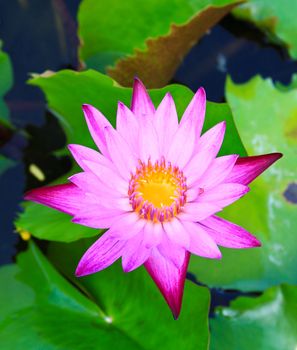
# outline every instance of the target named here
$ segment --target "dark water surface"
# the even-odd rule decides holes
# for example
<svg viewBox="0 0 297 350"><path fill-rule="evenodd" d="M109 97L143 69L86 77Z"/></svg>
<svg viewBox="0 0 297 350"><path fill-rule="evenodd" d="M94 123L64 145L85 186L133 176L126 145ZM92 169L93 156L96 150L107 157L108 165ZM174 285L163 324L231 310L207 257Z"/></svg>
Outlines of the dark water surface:
<svg viewBox="0 0 297 350"><path fill-rule="evenodd" d="M14 133L0 134L0 139L9 141L0 148L0 152L17 161L17 165L10 169L0 177L0 233L1 237L0 254L0 265L12 262L17 250L26 244L20 242L18 235L14 233L13 220L20 210L19 204L25 189L39 186L41 183L28 172L28 166L33 163L38 165L46 175L46 182L50 182L68 169L70 165L68 158L58 158L50 154L53 150L61 148L65 143L63 132L54 117L47 113L44 99L39 89L25 84L30 72L40 73L48 69L56 71L65 68L76 69L78 65L77 52L78 40L76 34L77 29L76 16L80 0L0 0L0 39L4 42L3 49L9 54L12 61L14 73L14 86L5 98L10 109L12 122L17 127ZM290 59L285 49L269 44L265 36L251 25L234 19L229 15L205 36L190 52L176 73L173 81L186 85L195 91L200 86L204 86L207 92L208 100L220 102L224 100L224 86L227 73L237 83L246 81L257 74L288 84L293 73L297 71L297 62ZM213 305L225 304L238 295L238 292L227 293L220 290L212 290ZM25 128L30 137L25 139L19 129Z"/></svg>

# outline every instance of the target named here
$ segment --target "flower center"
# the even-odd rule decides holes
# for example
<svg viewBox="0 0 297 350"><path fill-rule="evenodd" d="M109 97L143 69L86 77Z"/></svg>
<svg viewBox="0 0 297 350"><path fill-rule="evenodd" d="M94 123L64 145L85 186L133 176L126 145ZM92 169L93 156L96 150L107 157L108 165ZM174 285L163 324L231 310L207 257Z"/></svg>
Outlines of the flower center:
<svg viewBox="0 0 297 350"><path fill-rule="evenodd" d="M186 179L181 170L177 166L173 166L162 157L162 159L152 164L149 158L147 163L140 161L135 173L131 177L129 184L129 188L128 192L130 203L134 211L138 213L141 217L154 222L161 222L170 220L179 213L186 200L186 194L187 188L186 183Z"/></svg>

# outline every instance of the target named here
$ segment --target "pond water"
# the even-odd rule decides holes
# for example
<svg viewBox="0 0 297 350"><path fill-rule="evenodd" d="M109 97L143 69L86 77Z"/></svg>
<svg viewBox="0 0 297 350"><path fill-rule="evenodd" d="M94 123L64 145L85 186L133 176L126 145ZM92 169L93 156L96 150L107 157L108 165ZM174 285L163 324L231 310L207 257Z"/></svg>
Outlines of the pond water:
<svg viewBox="0 0 297 350"><path fill-rule="evenodd" d="M76 36L77 25L76 16L80 0L75 0L14 0L0 2L0 38L4 43L3 48L11 56L14 72L14 86L5 98L10 109L12 121L17 130L13 133L4 131L0 133L1 147L0 152L15 160L17 164L0 177L0 210L1 214L0 227L1 240L0 253L0 265L12 262L17 250L23 249L25 243L20 241L18 235L14 233L13 220L21 209L19 205L25 189L39 186L40 182L27 171L29 164L37 164L46 175L46 184L70 168L70 160L66 157L60 158L50 155L52 151L60 148L66 142L63 133L56 120L46 110L45 102L41 92L37 88L27 85L28 72L40 73L47 69L56 71L65 68L77 69L78 65L77 50L78 40ZM290 59L283 48L269 44L265 36L250 24L236 20L231 16L227 16L205 36L189 53L175 75L173 81L186 85L195 91L200 86L204 86L209 100L219 102L224 101L224 86L227 73L236 82L244 82L256 74L271 78L287 85L293 72L297 72L297 62ZM232 293L228 296L221 291L213 291L214 304L225 304L238 293ZM21 128L26 128L29 137L25 138Z"/></svg>

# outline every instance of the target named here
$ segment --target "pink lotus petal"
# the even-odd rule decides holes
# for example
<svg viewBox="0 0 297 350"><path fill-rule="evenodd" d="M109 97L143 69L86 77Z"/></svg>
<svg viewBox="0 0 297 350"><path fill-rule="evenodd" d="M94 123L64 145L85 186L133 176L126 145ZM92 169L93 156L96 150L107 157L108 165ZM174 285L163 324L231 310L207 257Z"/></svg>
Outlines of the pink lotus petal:
<svg viewBox="0 0 297 350"><path fill-rule="evenodd" d="M239 183L247 185L251 182L270 166L276 161L282 157L282 153L270 153L272 154L267 154L256 156L238 158L238 159L232 171L228 177L228 182L232 182Z"/></svg>
<svg viewBox="0 0 297 350"><path fill-rule="evenodd" d="M77 277L88 275L102 270L109 266L117 260L122 254L125 245L125 241L120 241L110 237L108 231L104 235L99 238L85 253L81 259L78 265L75 273Z"/></svg>
<svg viewBox="0 0 297 350"><path fill-rule="evenodd" d="M135 236L141 232L146 224L146 220L142 219L139 218L139 215L134 212L130 212L122 215L111 225L110 230L110 235L111 235L116 238L122 240L127 240L134 237Z"/></svg>
<svg viewBox="0 0 297 350"><path fill-rule="evenodd" d="M189 187L190 187L198 181L208 168L216 156L222 144L225 132L226 124L225 122L221 122L212 128L202 135L198 142L197 141L195 152L191 160L188 164L184 169L184 172L187 178L187 183Z"/></svg>
<svg viewBox="0 0 297 350"><path fill-rule="evenodd" d="M181 125L180 125L176 133L175 133L173 141L170 146L166 158L169 161L174 165L178 165L180 169L183 169L186 164L187 164L193 153L196 138L194 125L192 120L190 119Z"/></svg>
<svg viewBox="0 0 297 350"><path fill-rule="evenodd" d="M85 103L82 107L90 133L95 143L99 149L101 153L107 157L109 156L104 133L104 128L108 126L108 127L112 127L108 120L105 117L105 116L94 107L90 105L86 104Z"/></svg>
<svg viewBox="0 0 297 350"><path fill-rule="evenodd" d="M43 187L31 190L25 194L24 198L31 201L42 204L55 209L71 215L75 215L80 209L82 204L84 204L86 200L85 194L76 186L70 183L60 185Z"/></svg>
<svg viewBox="0 0 297 350"><path fill-rule="evenodd" d="M182 222L183 220L187 221L191 221L196 222L204 219L222 210L222 207L219 206L215 203L206 203L192 202L186 204L183 210L179 215L179 218Z"/></svg>
<svg viewBox="0 0 297 350"><path fill-rule="evenodd" d="M195 125L195 134L197 139L198 139L201 133L204 121L205 116L206 104L206 96L205 91L203 88L199 88L192 99L190 103L186 109L183 115L180 123L181 125L186 122L190 119L193 120L193 125Z"/></svg>
<svg viewBox="0 0 297 350"><path fill-rule="evenodd" d="M182 266L185 253L185 249L179 245L173 242L165 235L164 235L161 242L157 247L157 248L162 255L165 259L169 259L178 269Z"/></svg>
<svg viewBox="0 0 297 350"><path fill-rule="evenodd" d="M149 96L145 87L141 81L137 78L135 78L134 81L132 98L131 105L131 109L134 114L138 117L148 116L152 116L155 112L155 108Z"/></svg>
<svg viewBox="0 0 297 350"><path fill-rule="evenodd" d="M172 312L175 319L177 319L180 313L184 288L185 279L190 256L190 254L186 252L185 253L182 260L180 264L181 268L177 268L169 259L164 258L162 254L155 247L152 251L151 255L145 264L145 267L163 295Z"/></svg>
<svg viewBox="0 0 297 350"><path fill-rule="evenodd" d="M109 187L115 191L117 193L119 193L123 195L127 195L128 191L128 184L123 178L118 175L119 174L108 167L107 167L100 165L97 163L89 161L85 161L85 163L89 170L100 179L100 181L104 183L107 187Z"/></svg>
<svg viewBox="0 0 297 350"><path fill-rule="evenodd" d="M92 193L100 198L100 201L104 200L125 199L127 202L127 196L128 195L124 196L114 188L109 187L104 183L94 174L90 172L83 172L75 174L70 177L69 176L69 180L78 187L84 192L88 193Z"/></svg>
<svg viewBox="0 0 297 350"><path fill-rule="evenodd" d="M111 127L105 127L104 133L106 140L109 153L112 160L118 170L120 175L125 179L129 181L131 176L131 172L134 172L138 163L138 160L133 153L131 149L126 142L121 136L118 132Z"/></svg>
<svg viewBox="0 0 297 350"><path fill-rule="evenodd" d="M178 128L178 118L175 105L172 97L170 93L166 93L165 97L163 99L157 109L154 118L154 122L158 136L160 146L160 150L161 156L167 155L169 145L172 143L175 134Z"/></svg>
<svg viewBox="0 0 297 350"><path fill-rule="evenodd" d="M231 204L246 194L250 189L246 186L241 184L231 183L223 183L209 190L207 190L197 198L197 202L201 203L202 205L205 203L212 203L223 208L223 207L227 206Z"/></svg>
<svg viewBox="0 0 297 350"><path fill-rule="evenodd" d="M97 229L103 229L111 227L114 222L118 220L121 215L125 214L125 211L117 209L106 208L98 204L89 205L84 207L77 212L71 222L78 224L89 227Z"/></svg>
<svg viewBox="0 0 297 350"><path fill-rule="evenodd" d="M154 223L148 220L146 224L143 228L144 240L145 245L147 248L151 248L156 246L160 244L165 233L162 226L158 223Z"/></svg>
<svg viewBox="0 0 297 350"><path fill-rule="evenodd" d="M207 231L202 228L202 226L197 223L184 221L182 224L184 225L185 229L190 237L190 245L188 251L196 255L202 256L208 258L217 259L221 259L222 255L220 251L212 237L208 235Z"/></svg>
<svg viewBox="0 0 297 350"><path fill-rule="evenodd" d="M163 226L166 233L169 239L173 242L184 248L188 248L190 243L190 239L188 234L184 227L178 218L174 218L173 220L166 222L163 223Z"/></svg>
<svg viewBox="0 0 297 350"><path fill-rule="evenodd" d="M153 119L148 117L149 116L144 116L141 120L140 124L139 135L138 147L139 149L138 153L139 155L139 159L144 159L148 160L149 158L153 163L160 159L160 150L158 136L153 123Z"/></svg>
<svg viewBox="0 0 297 350"><path fill-rule="evenodd" d="M74 144L70 144L67 146L75 160L78 164L83 170L87 171L89 170L85 163L86 160L95 162L99 164L110 167L112 169L114 169L114 165L111 163L109 159L105 157L100 153L94 150L84 146Z"/></svg>
<svg viewBox="0 0 297 350"><path fill-rule="evenodd" d="M117 117L117 130L119 133L128 144L131 149L131 150L136 151L138 147L139 124L135 116L130 109L123 104L124 103L119 102L118 104Z"/></svg>
<svg viewBox="0 0 297 350"><path fill-rule="evenodd" d="M144 244L143 238L143 234L142 232L128 240L123 251L122 258L122 264L124 272L129 272L134 270L144 263L149 258L151 251L151 249L146 248Z"/></svg>
<svg viewBox="0 0 297 350"><path fill-rule="evenodd" d="M236 249L258 247L262 245L259 240L247 231L241 227L235 224L221 218L213 216L202 221L203 229L207 232L218 245L229 248L234 248Z"/></svg>
<svg viewBox="0 0 297 350"><path fill-rule="evenodd" d="M229 155L220 157L214 159L210 166L203 175L196 183L199 188L207 189L212 188L221 183L225 180L232 170L238 158L238 155Z"/></svg>

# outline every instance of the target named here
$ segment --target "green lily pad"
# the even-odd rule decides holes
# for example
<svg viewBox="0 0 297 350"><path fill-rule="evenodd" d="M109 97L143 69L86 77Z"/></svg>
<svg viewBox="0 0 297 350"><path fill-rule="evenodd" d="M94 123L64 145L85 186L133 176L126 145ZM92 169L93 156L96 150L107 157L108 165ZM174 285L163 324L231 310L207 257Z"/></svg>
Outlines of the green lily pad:
<svg viewBox="0 0 297 350"><path fill-rule="evenodd" d="M5 125L9 126L10 122L8 109L3 99L3 98L8 91L9 91L12 86L13 79L12 66L9 57L6 53L1 50L1 48L2 44L0 40L0 78L1 76L0 83L0 122L4 124Z"/></svg>
<svg viewBox="0 0 297 350"><path fill-rule="evenodd" d="M259 350L267 350L296 349L297 339L297 286L282 285L268 289L262 296L255 298L241 297L232 302L230 307L217 310L215 318L210 320L211 326L211 349L216 350L249 350L252 348Z"/></svg>
<svg viewBox="0 0 297 350"><path fill-rule="evenodd" d="M242 226L257 236L261 240L263 247L254 249L242 250L223 249L223 258L220 262L192 257L190 269L196 274L198 279L210 285L228 288L236 288L244 290L263 290L270 286L285 282L293 284L297 282L296 268L297 262L296 252L297 248L296 237L297 197L294 191L296 180L297 128L297 89L282 91L275 87L270 79L264 80L258 76L247 83L242 85L236 85L229 79L227 83L227 99L230 105L240 134L249 155L253 155L278 151L284 154L283 158L266 171L252 184L250 193L240 200L224 210L223 214L225 218Z"/></svg>
<svg viewBox="0 0 297 350"><path fill-rule="evenodd" d="M61 276L41 253L37 247L31 242L29 251L18 256L18 264L1 268L0 273L1 284L0 313L0 330L1 348L18 350L29 349L62 350L68 349L81 350L90 348L103 350L108 349L130 350L155 349L160 348L171 349L176 346L180 349L189 349L189 345L196 349L206 350L208 346L208 318L209 294L206 288L198 287L188 281L186 288L186 298L183 311L179 320L175 322L161 296L143 268L129 274L119 273L119 266L114 266L99 274L95 275L97 292L102 296L100 300L93 296L94 290L86 290L87 294L92 297L93 302ZM68 255L67 265L72 264L73 258ZM87 276L84 283L89 280Z"/></svg>
<svg viewBox="0 0 297 350"><path fill-rule="evenodd" d="M282 44L287 47L291 56L296 59L297 57L297 24L296 20L297 2L290 0L250 0L233 10L233 14L238 18L250 21L261 29L265 31L273 42L278 44Z"/></svg>
<svg viewBox="0 0 297 350"><path fill-rule="evenodd" d="M39 86L45 94L50 108L59 119L65 131L68 143L76 143L95 148L94 144L88 131L81 107L83 103L89 103L98 108L110 121L114 126L116 119L116 110L118 101L123 101L126 105L130 105L132 89L118 86L111 78L92 70L79 73L68 70L56 73L37 76L29 83ZM43 239L70 242L84 237L97 236L99 231L71 223L69 216L40 205L28 203L24 211L16 221L16 226L20 229L30 232L33 236ZM227 131L221 154L235 153L246 154L233 121L231 112L227 104L208 103L204 131L223 120L227 121ZM180 85L170 85L162 89L151 90L150 94L155 105L159 104L167 91L171 92L176 104L178 113L180 117L194 94L187 88ZM65 182L65 177L55 182ZM64 153L70 153L65 148Z"/></svg>
<svg viewBox="0 0 297 350"><path fill-rule="evenodd" d="M149 88L165 86L171 79L183 58L193 45L214 25L224 16L232 10L239 1L233 0L154 0L138 2L136 7L133 0L120 1L116 0L84 0L81 5L78 16L81 45L79 52L80 57L85 63L88 68L94 68L104 73L106 72L124 86L131 86L135 75L139 76Z"/></svg>

